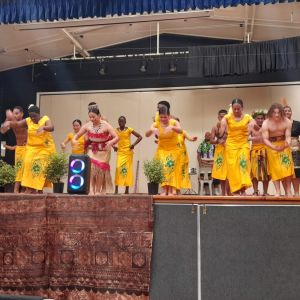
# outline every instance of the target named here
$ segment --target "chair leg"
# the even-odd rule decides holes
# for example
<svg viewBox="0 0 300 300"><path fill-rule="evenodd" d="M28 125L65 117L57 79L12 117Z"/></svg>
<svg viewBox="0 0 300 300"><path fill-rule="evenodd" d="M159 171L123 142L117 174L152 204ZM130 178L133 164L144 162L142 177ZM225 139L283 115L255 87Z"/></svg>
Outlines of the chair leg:
<svg viewBox="0 0 300 300"><path fill-rule="evenodd" d="M200 190L201 190L200 195L203 195L204 191L205 193L204 186L204 182L202 179L200 182L201 187Z"/></svg>
<svg viewBox="0 0 300 300"><path fill-rule="evenodd" d="M212 190L212 181L210 181L209 184L209 192L211 196L213 195Z"/></svg>

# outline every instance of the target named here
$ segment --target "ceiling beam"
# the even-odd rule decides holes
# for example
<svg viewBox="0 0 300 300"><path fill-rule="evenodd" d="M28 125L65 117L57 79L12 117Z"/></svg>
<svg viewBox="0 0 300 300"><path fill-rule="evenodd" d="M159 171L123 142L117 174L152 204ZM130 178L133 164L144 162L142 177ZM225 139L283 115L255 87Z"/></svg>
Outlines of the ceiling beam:
<svg viewBox="0 0 300 300"><path fill-rule="evenodd" d="M82 45L72 34L65 29L63 27L62 31L64 34L73 44L79 51L83 57L90 57L90 54Z"/></svg>
<svg viewBox="0 0 300 300"><path fill-rule="evenodd" d="M212 14L214 10L196 10L196 11L169 13L154 14L144 15L120 16L116 17L96 18L88 18L77 20L62 21L50 22L36 22L21 24L17 24L13 26L18 30L27 30L50 29L55 29L83 27L103 25L123 24L140 23L148 22L165 21L173 20L188 19L209 18Z"/></svg>

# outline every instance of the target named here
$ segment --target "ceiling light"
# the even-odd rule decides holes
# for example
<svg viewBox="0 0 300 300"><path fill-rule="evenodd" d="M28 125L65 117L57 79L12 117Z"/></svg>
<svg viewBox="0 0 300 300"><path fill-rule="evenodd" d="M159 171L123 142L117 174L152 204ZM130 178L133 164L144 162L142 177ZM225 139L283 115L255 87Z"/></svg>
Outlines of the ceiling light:
<svg viewBox="0 0 300 300"><path fill-rule="evenodd" d="M143 73L145 73L147 70L148 65L146 60L143 60L140 66L139 71Z"/></svg>
<svg viewBox="0 0 300 300"><path fill-rule="evenodd" d="M102 76L106 75L107 71L107 69L104 61L100 62L100 67L99 65L98 73Z"/></svg>
<svg viewBox="0 0 300 300"><path fill-rule="evenodd" d="M177 70L177 65L176 61L172 60L169 64L169 72L171 73L175 73Z"/></svg>

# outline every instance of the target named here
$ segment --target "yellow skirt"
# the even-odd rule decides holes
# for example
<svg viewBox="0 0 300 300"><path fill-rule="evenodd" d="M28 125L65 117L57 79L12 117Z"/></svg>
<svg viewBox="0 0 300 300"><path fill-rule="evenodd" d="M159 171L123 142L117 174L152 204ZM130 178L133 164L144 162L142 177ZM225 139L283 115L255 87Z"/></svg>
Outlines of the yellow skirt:
<svg viewBox="0 0 300 300"><path fill-rule="evenodd" d="M255 178L259 181L265 181L269 180L269 174L267 168L267 153L266 148L263 148L259 149L255 149L251 150L250 154L251 168L251 178Z"/></svg>
<svg viewBox="0 0 300 300"><path fill-rule="evenodd" d="M24 167L24 159L26 148L26 146L16 146L15 153L15 161L16 177L15 181L17 182L21 182L22 180L23 173Z"/></svg>
<svg viewBox="0 0 300 300"><path fill-rule="evenodd" d="M191 188L191 184L190 179L188 167L189 167L189 160L186 151L182 151L180 157L181 162L180 163L181 167L180 176L180 188L185 189L189 189Z"/></svg>
<svg viewBox="0 0 300 300"><path fill-rule="evenodd" d="M274 150L268 147L267 148L267 154L268 168L270 176L273 181L280 180L290 176L294 176L294 165L293 163L291 149L287 148L280 152ZM275 145L280 146L284 145L285 141L276 141L271 144Z"/></svg>
<svg viewBox="0 0 300 300"><path fill-rule="evenodd" d="M133 152L134 151L131 150L127 151L117 152L116 170L115 175L115 185L118 186L132 186L133 184Z"/></svg>
<svg viewBox="0 0 300 300"><path fill-rule="evenodd" d="M215 146L214 161L212 171L212 178L218 179L221 180L226 180L227 174L227 170L225 156L225 147L223 144L219 144Z"/></svg>
<svg viewBox="0 0 300 300"><path fill-rule="evenodd" d="M164 166L164 175L165 179L163 183L161 185L162 187L166 186L170 186L176 188L176 189L180 189L181 176L180 173L181 169L180 158L180 151L178 148L174 148L174 150L169 150L171 149L166 150L159 147L158 147L155 155L155 159L157 159L161 160Z"/></svg>
<svg viewBox="0 0 300 300"><path fill-rule="evenodd" d="M236 149L227 149L226 147L225 154L225 158L227 166L227 177L229 184L231 192L233 193L243 188L247 188L252 186L252 182L250 176L250 151L247 145L247 147Z"/></svg>
<svg viewBox="0 0 300 300"><path fill-rule="evenodd" d="M51 183L47 182L44 173L45 168L47 164L48 158L51 153L55 152L55 148L53 147L46 148L42 147L36 147L27 145L24 157L24 167L21 185L25 187L31 188L37 190L41 190L45 187L51 187L52 185Z"/></svg>

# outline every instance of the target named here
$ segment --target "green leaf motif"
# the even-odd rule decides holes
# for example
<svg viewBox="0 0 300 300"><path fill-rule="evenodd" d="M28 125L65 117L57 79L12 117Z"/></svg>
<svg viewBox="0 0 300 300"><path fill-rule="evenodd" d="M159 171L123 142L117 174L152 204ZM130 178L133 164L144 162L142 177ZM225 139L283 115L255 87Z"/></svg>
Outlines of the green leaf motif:
<svg viewBox="0 0 300 300"><path fill-rule="evenodd" d="M170 155L166 157L166 161L165 166L167 168L167 172L170 173L174 170L175 164L175 162L171 155Z"/></svg>
<svg viewBox="0 0 300 300"><path fill-rule="evenodd" d="M32 171L31 169L33 176L39 176L42 172L42 165L40 160L39 159L34 161L33 162L32 167Z"/></svg>
<svg viewBox="0 0 300 300"><path fill-rule="evenodd" d="M242 154L239 158L239 162L240 168L244 173L247 169L247 160L246 160L244 155Z"/></svg>
<svg viewBox="0 0 300 300"><path fill-rule="evenodd" d="M221 154L219 154L216 159L215 162L216 168L219 169L222 167L223 163L223 158Z"/></svg>
<svg viewBox="0 0 300 300"><path fill-rule="evenodd" d="M20 171L22 167L23 162L20 158L19 161L18 159L15 165L16 172Z"/></svg>
<svg viewBox="0 0 300 300"><path fill-rule="evenodd" d="M281 153L280 156L280 161L281 165L285 166L286 168L290 167L291 163L291 161L289 157L286 153Z"/></svg>
<svg viewBox="0 0 300 300"><path fill-rule="evenodd" d="M128 169L126 165L127 164L125 164L121 166L120 173L122 177L126 177L128 173Z"/></svg>

